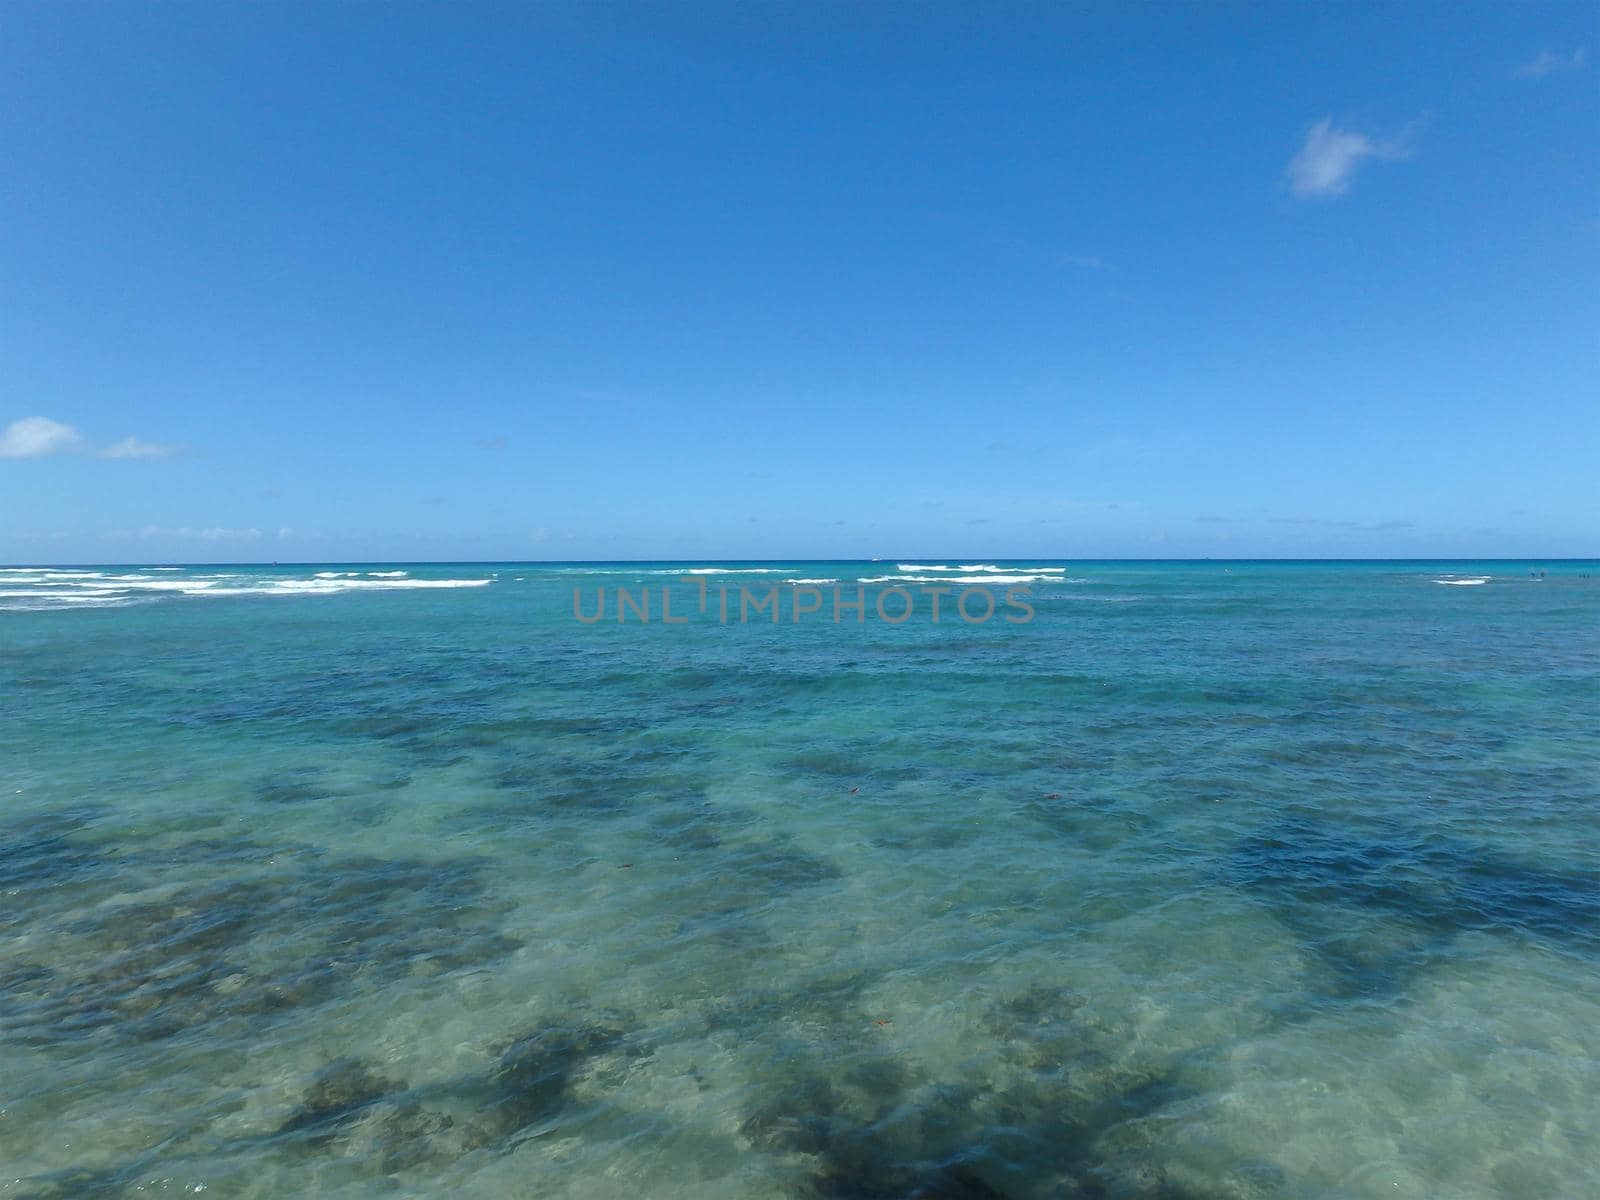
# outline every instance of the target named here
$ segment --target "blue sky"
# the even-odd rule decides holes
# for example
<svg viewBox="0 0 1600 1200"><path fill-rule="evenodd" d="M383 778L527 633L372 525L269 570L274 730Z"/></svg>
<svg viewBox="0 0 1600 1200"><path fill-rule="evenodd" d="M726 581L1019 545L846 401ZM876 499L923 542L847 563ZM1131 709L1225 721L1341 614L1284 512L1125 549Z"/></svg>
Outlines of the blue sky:
<svg viewBox="0 0 1600 1200"><path fill-rule="evenodd" d="M693 557L1600 555L1600 99L1595 12L1588 4L969 5L71 5L11 3L0 9L0 558L10 562Z"/></svg>

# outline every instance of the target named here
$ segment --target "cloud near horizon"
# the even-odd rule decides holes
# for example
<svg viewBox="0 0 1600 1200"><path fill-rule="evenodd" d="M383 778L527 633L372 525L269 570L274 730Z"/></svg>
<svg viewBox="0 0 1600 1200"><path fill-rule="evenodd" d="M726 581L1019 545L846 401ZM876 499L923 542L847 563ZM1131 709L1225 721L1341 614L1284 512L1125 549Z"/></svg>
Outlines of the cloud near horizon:
<svg viewBox="0 0 1600 1200"><path fill-rule="evenodd" d="M1406 134L1390 138L1374 138L1359 132L1337 127L1331 118L1323 118L1310 128L1302 147L1288 165L1286 175L1290 189L1296 196L1307 197L1339 196L1346 193L1356 172L1366 160L1395 161L1409 157L1412 151Z"/></svg>
<svg viewBox="0 0 1600 1200"><path fill-rule="evenodd" d="M86 449L83 437L75 427L40 415L13 420L0 434L0 459L19 459L43 457ZM180 452L179 446L147 441L131 435L96 452L96 456L103 459L144 459L169 457Z"/></svg>
<svg viewBox="0 0 1600 1200"><path fill-rule="evenodd" d="M77 447L82 441L81 435L71 426L43 417L34 416L13 421L0 435L0 458L26 458L41 457L63 452Z"/></svg>
<svg viewBox="0 0 1600 1200"><path fill-rule="evenodd" d="M98 457L109 459L163 458L179 453L179 447L171 445L145 441L131 435L100 451Z"/></svg>
<svg viewBox="0 0 1600 1200"><path fill-rule="evenodd" d="M1546 49L1527 62L1520 65L1514 69L1513 75L1518 78L1540 79L1555 74L1581 70L1586 64L1587 51L1581 47L1565 54Z"/></svg>
<svg viewBox="0 0 1600 1200"><path fill-rule="evenodd" d="M187 527L167 528L148 524L139 531L140 538L169 538L196 539L206 541L253 540L266 536L260 528L235 529L220 527ZM288 537L292 531L285 528L278 531L278 537Z"/></svg>

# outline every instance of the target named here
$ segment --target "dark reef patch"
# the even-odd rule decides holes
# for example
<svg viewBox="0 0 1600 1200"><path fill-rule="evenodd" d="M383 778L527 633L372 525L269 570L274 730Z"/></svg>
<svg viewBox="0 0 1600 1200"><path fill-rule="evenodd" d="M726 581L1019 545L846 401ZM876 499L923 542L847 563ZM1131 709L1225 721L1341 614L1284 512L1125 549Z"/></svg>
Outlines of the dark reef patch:
<svg viewBox="0 0 1600 1200"><path fill-rule="evenodd" d="M44 1174L6 1182L21 1187L20 1191L7 1191L8 1200L96 1200L127 1195L135 1177L132 1169L124 1168L96 1170L81 1168L69 1168Z"/></svg>
<svg viewBox="0 0 1600 1200"><path fill-rule="evenodd" d="M876 743L841 742L830 742L827 748L817 747L789 756L777 765L782 772L818 777L835 782L846 779L854 784L872 783L882 785L923 778L930 773L926 767L902 762L884 762L884 747Z"/></svg>
<svg viewBox="0 0 1600 1200"><path fill-rule="evenodd" d="M409 709L380 715L356 713L338 731L354 736L382 740L407 754L416 764L429 766L452 765L477 755L522 757L535 761L554 750L561 754L592 739L613 736L624 743L646 727L641 717L620 715L568 715L501 717L493 705L480 702L470 705L443 703L421 712Z"/></svg>
<svg viewBox="0 0 1600 1200"><path fill-rule="evenodd" d="M840 871L831 861L795 847L778 838L742 842L724 841L706 851L705 866L689 886L703 895L695 907L699 920L746 914L798 890L813 888L840 879Z"/></svg>
<svg viewBox="0 0 1600 1200"><path fill-rule="evenodd" d="M259 802L269 804L297 804L330 799L337 795L337 791L324 782L326 770L317 766L303 766L274 772L258 777L251 786L252 797Z"/></svg>
<svg viewBox="0 0 1600 1200"><path fill-rule="evenodd" d="M583 1023L571 1026L546 1026L515 1040L501 1049L498 1063L486 1081L491 1098L489 1113L502 1136L557 1115L567 1103L573 1082L591 1060L622 1045L626 1034L616 1027L593 1023Z"/></svg>
<svg viewBox="0 0 1600 1200"><path fill-rule="evenodd" d="M730 821L725 815L701 803L668 807L651 818L652 835L662 843L673 848L697 852L715 850L723 844L723 834Z"/></svg>
<svg viewBox="0 0 1600 1200"><path fill-rule="evenodd" d="M286 1150L299 1154L320 1154L377 1159L384 1174L456 1157L485 1142L469 1130L457 1131L457 1123L450 1113L425 1105L399 1081L383 1077L360 1060L346 1058L328 1064L316 1073L299 1108L278 1128L274 1137Z"/></svg>
<svg viewBox="0 0 1600 1200"><path fill-rule="evenodd" d="M1069 989L1037 984L1023 992L993 1006L984 1024L1004 1057L1036 1071L1052 1074L1101 1068L1105 1059L1096 1046L1105 1044L1112 1032L1099 1020L1085 1012L1086 997Z"/></svg>
<svg viewBox="0 0 1600 1200"><path fill-rule="evenodd" d="M724 845L717 857L716 866L739 879L746 881L763 895L775 895L797 888L813 886L839 879L839 869L829 860L794 847L785 841L774 838L760 841Z"/></svg>
<svg viewBox="0 0 1600 1200"><path fill-rule="evenodd" d="M105 860L96 842L83 836L107 812L103 807L94 806L42 814L14 817L0 824L0 893L6 893L9 902L3 909L15 908L14 894L68 883L101 869ZM4 910L0 908L0 925L5 922Z"/></svg>
<svg viewBox="0 0 1600 1200"><path fill-rule="evenodd" d="M1600 874L1574 869L1550 869L1522 863L1480 845L1393 828L1374 834L1347 833L1303 822L1287 822L1242 843L1227 862L1226 879L1233 886L1262 896L1320 955L1345 960L1341 968L1357 978L1374 967L1348 951L1351 918L1379 920L1404 927L1414 947L1423 952L1468 931L1492 931L1530 936L1590 953L1600 952Z"/></svg>
<svg viewBox="0 0 1600 1200"><path fill-rule="evenodd" d="M402 739L416 737L446 727L447 722L441 718L408 708L392 710L376 710L338 719L330 723L331 731L344 736L380 740Z"/></svg>
<svg viewBox="0 0 1600 1200"><path fill-rule="evenodd" d="M879 848L903 852L922 852L952 849L969 843L975 834L975 830L945 823L926 823L901 826L892 832L875 835L871 843Z"/></svg>
<svg viewBox="0 0 1600 1200"><path fill-rule="evenodd" d="M224 867L238 874L175 887L155 899L118 899L115 894L39 929L49 935L49 963L12 961L4 981L7 1003L0 1015L0 1036L38 1045L107 1040L154 1042L230 1018L264 1019L328 998L358 975L370 982L472 966L503 956L521 944L497 932L498 905L487 897L471 863L324 857L311 853L251 848L252 864L240 869L237 846L220 851L218 861L204 862L204 842L172 852L189 866Z"/></svg>
<svg viewBox="0 0 1600 1200"><path fill-rule="evenodd" d="M496 789L527 797L527 814L564 813L615 815L632 808L703 800L704 784L693 764L698 760L691 751L667 743L588 754L556 753L531 754L501 749L488 776Z"/></svg>
<svg viewBox="0 0 1600 1200"><path fill-rule="evenodd" d="M843 1078L815 1076L789 1084L756 1108L740 1128L752 1147L772 1153L799 1154L811 1160L809 1191L817 1200L908 1200L912 1197L975 1200L1006 1197L1009 1178L1015 1170L1056 1179L1060 1196L1091 1198L1118 1196L1148 1200L1181 1195L1149 1160L1115 1162L1097 1151L1099 1136L1123 1122L1157 1110L1167 1095L1115 1100L1089 1112L1067 1092L1038 1090L982 1098L972 1087L905 1083L906 1071L879 1070L866 1082L857 1068Z"/></svg>
<svg viewBox="0 0 1600 1200"><path fill-rule="evenodd" d="M867 989L882 979L878 973L866 970L837 967L807 976L800 986L779 991L758 988L718 998L704 1007L700 1013L707 1032L714 1034L725 1032L737 1034L755 1027L776 1031L801 1027L822 1028L864 1028L868 1023L862 1015L861 1004Z"/></svg>
<svg viewBox="0 0 1600 1200"><path fill-rule="evenodd" d="M1221 1190L1197 1192L1167 1169L1158 1139L1166 1121L1195 1096L1175 1064L1110 1063L1106 1053L1126 1031L1106 1027L1088 1016L1088 998L1072 990L1042 985L998 1001L985 1024L1003 1048L1001 1058L1023 1069L1002 1071L984 1085L932 1078L912 1062L881 1053L780 1039L781 1056L766 1077L776 1082L748 1107L739 1135L753 1150L801 1160L806 1168L806 1194L818 1200L993 1200L1010 1196L1054 1196L1069 1200L1220 1200L1224 1196L1285 1196L1282 1173L1268 1163L1241 1163ZM853 1022L867 1023L858 1010Z"/></svg>
<svg viewBox="0 0 1600 1200"><path fill-rule="evenodd" d="M759 952L768 945L769 934L762 919L764 910L785 899L794 899L840 878L842 872L829 860L800 849L779 838L740 840L719 836L713 823L692 825L678 835L682 846L696 850L695 870L683 878L680 895L678 934L686 938L715 940L741 952ZM699 845L686 845L687 838L698 839Z"/></svg>
<svg viewBox="0 0 1600 1200"><path fill-rule="evenodd" d="M359 1060L347 1058L330 1063L317 1072L301 1105L280 1128L280 1134L306 1130L319 1139L330 1137L337 1129L386 1096L404 1089L403 1083L380 1076Z"/></svg>
<svg viewBox="0 0 1600 1200"><path fill-rule="evenodd" d="M497 1048L493 1064L485 1074L417 1088L386 1078L357 1060L344 1059L328 1064L315 1076L301 1104L276 1134L298 1151L352 1157L376 1156L386 1173L421 1166L438 1166L472 1152L509 1149L520 1131L558 1119L576 1105L574 1090L580 1080L594 1080L598 1061L623 1062L641 1055L621 1028L589 1019L542 1026Z"/></svg>
<svg viewBox="0 0 1600 1200"><path fill-rule="evenodd" d="M1112 849L1131 839L1147 835L1159 829L1158 819L1148 812L1133 807L1123 800L1085 792L1027 800L1017 805L1017 810L1058 835L1089 848Z"/></svg>

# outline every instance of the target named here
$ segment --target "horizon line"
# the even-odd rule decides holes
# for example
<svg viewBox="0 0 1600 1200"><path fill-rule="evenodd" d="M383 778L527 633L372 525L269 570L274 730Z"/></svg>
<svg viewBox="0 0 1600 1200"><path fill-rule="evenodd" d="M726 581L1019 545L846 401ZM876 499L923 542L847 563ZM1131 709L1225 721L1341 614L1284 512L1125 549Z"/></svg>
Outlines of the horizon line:
<svg viewBox="0 0 1600 1200"><path fill-rule="evenodd" d="M1235 557L1201 556L1150 557L1122 556L1110 557L963 555L913 555L870 558L802 557L719 558L707 556L688 558L560 559L386 559L352 558L317 560L203 560L183 561L152 558L126 561L0 562L0 569L56 570L89 567L308 567L331 566L607 566L645 564L672 565L791 563L829 563L870 564L902 561L950 559L992 560L1019 564L1052 562L1087 564L1128 563L1413 563L1600 563L1600 556L1550 557L1462 555L1454 556L1351 557L1341 556L1257 556Z"/></svg>

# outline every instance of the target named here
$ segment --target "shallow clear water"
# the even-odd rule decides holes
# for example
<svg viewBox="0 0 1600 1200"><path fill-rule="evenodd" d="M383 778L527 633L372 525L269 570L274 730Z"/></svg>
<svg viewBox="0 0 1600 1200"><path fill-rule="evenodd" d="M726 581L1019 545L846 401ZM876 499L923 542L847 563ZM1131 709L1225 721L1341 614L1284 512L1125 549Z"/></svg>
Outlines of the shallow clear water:
<svg viewBox="0 0 1600 1200"><path fill-rule="evenodd" d="M1590 563L1225 564L763 563L707 572L707 612L678 565L102 569L0 572L0 1047L0 1195L665 1197L1571 1197L1600 1194L1600 566ZM904 624L850 613L791 616L796 580L956 579L1001 601L991 621L929 620L925 595ZM779 587L780 622L717 620L719 586ZM655 588L651 623L615 620L615 587ZM1006 622L1008 586L1028 586L1032 621ZM659 622L662 583L685 624Z"/></svg>

